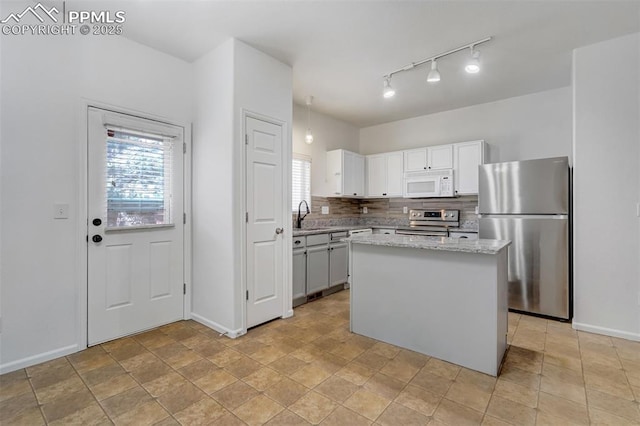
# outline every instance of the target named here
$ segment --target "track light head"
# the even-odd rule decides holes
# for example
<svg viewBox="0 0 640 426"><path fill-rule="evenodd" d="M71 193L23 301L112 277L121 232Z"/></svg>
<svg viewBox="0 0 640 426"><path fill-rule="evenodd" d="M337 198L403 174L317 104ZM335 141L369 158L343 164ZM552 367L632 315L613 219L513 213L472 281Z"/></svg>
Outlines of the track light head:
<svg viewBox="0 0 640 426"><path fill-rule="evenodd" d="M467 62L465 66L465 70L467 73L474 74L479 72L480 70L480 52L476 50L475 51L472 45L471 50L471 57Z"/></svg>
<svg viewBox="0 0 640 426"><path fill-rule="evenodd" d="M431 61L431 69L429 73L428 72L427 80L429 83L433 83L441 81L441 77L439 72L437 68L437 64L435 59Z"/></svg>
<svg viewBox="0 0 640 426"><path fill-rule="evenodd" d="M384 80L383 87L383 97L386 98L390 98L394 96L395 95L395 91L391 85L390 82L390 77L386 77Z"/></svg>

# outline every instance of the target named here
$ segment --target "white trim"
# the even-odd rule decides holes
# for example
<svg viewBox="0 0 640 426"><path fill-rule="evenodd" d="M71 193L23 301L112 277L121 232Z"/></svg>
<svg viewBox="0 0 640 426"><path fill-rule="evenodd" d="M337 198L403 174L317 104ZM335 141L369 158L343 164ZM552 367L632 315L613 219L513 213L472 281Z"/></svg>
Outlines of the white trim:
<svg viewBox="0 0 640 426"><path fill-rule="evenodd" d="M635 341L640 341L640 333L635 333L619 330L593 325L581 323L573 322L572 325L573 329L577 330L620 338Z"/></svg>
<svg viewBox="0 0 640 426"><path fill-rule="evenodd" d="M186 216L186 223L183 230L183 281L186 286L186 293L183 300L183 319L187 320L191 318L192 277L192 214L192 145L193 123L189 123L189 125L184 127L184 132L183 141L186 145L186 152L183 156L183 209Z"/></svg>
<svg viewBox="0 0 640 426"><path fill-rule="evenodd" d="M4 374L51 360L77 352L81 350L77 344L74 344L42 353L17 360L4 364L0 364L0 374Z"/></svg>
<svg viewBox="0 0 640 426"><path fill-rule="evenodd" d="M243 335L246 334L246 329L240 329L232 330L206 318L194 313L191 313L192 319L197 322L202 324L220 333L220 334L234 339Z"/></svg>

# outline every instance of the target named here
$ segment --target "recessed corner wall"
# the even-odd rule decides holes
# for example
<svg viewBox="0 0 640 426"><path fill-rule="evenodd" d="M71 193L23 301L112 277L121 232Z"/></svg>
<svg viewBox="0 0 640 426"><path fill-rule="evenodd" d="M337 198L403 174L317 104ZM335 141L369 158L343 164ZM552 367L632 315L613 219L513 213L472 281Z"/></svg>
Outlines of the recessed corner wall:
<svg viewBox="0 0 640 426"><path fill-rule="evenodd" d="M637 212L640 195L640 34L635 34L576 49L573 56L574 152L574 327L583 330L640 340L640 219Z"/></svg>
<svg viewBox="0 0 640 426"><path fill-rule="evenodd" d="M255 113L283 122L286 130L284 152L291 153L292 71L290 67L235 39L230 39L195 62L195 80L194 93L195 105L193 167L193 273L192 314L193 318L219 331L235 336L243 332L244 322L243 272L244 234L244 144L243 113ZM290 156L284 172L290 175ZM288 236L291 224L287 219L285 231Z"/></svg>

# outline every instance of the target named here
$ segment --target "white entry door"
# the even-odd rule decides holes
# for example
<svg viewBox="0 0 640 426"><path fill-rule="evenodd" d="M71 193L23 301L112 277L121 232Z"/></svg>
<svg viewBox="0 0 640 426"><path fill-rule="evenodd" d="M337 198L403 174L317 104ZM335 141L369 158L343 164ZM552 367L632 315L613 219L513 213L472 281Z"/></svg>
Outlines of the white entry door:
<svg viewBox="0 0 640 426"><path fill-rule="evenodd" d="M284 287L283 253L284 205L283 198L284 176L282 160L283 130L282 126L247 116L245 124L247 134L246 169L246 203L248 212L246 233L247 237L247 328L260 324L283 315Z"/></svg>
<svg viewBox="0 0 640 426"><path fill-rule="evenodd" d="M90 107L88 115L88 344L93 345L178 320L183 317L183 128Z"/></svg>

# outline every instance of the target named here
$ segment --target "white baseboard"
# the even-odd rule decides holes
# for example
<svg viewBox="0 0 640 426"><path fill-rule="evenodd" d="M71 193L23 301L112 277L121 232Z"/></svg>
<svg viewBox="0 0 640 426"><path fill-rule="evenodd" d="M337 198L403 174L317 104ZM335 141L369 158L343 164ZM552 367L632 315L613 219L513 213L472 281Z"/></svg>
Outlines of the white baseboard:
<svg viewBox="0 0 640 426"><path fill-rule="evenodd" d="M237 338L246 333L241 329L232 330L217 323L192 312L191 316L193 320L206 326L214 330L231 338Z"/></svg>
<svg viewBox="0 0 640 426"><path fill-rule="evenodd" d="M57 358L71 354L79 351L78 345L74 344L54 350L31 356L7 363L3 364L0 364L0 374L4 374L51 360Z"/></svg>
<svg viewBox="0 0 640 426"><path fill-rule="evenodd" d="M633 333L625 331L607 328L588 324L580 323L574 321L572 324L572 327L577 330L610 336L634 341L640 341L640 333Z"/></svg>
<svg viewBox="0 0 640 426"><path fill-rule="evenodd" d="M283 318L289 318L293 316L294 314L294 313L293 309L288 309L282 317Z"/></svg>

